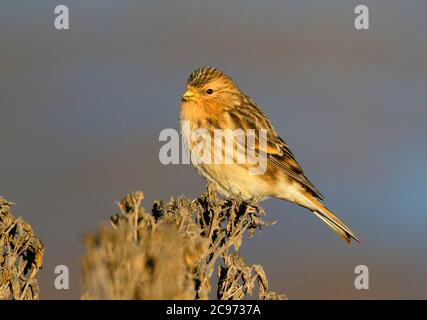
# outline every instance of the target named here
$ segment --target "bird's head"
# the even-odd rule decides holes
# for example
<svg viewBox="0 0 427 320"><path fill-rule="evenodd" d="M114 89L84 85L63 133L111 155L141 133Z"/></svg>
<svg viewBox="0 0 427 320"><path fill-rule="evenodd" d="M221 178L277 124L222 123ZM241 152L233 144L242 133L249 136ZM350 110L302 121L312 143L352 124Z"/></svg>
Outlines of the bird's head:
<svg viewBox="0 0 427 320"><path fill-rule="evenodd" d="M202 105L230 105L237 101L241 95L241 93L235 82L220 69L213 67L202 67L193 71L187 80L186 89L182 96L182 103L188 103L195 102Z"/></svg>

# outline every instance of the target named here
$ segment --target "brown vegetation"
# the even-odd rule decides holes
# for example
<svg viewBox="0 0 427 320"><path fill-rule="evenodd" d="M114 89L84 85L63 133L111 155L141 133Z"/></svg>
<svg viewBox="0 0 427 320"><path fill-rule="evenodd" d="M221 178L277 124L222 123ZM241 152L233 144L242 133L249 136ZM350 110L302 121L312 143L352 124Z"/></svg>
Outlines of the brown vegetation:
<svg viewBox="0 0 427 320"><path fill-rule="evenodd" d="M196 200L182 198L172 198L169 202L156 201L150 213L140 206L145 194L141 192L134 192L128 195L119 203L120 213L112 217L110 226L103 226L94 234L87 236L85 240L87 252L82 261L84 299L206 299L210 298L212 277L216 266L218 271L217 299L241 299L247 295L253 296L257 286L259 299L283 299L287 297L269 291L267 278L261 265L247 265L238 252L245 234L251 237L255 230L269 224L262 220L263 210L257 205L244 202L239 199L220 199L213 190L209 190Z"/></svg>
<svg viewBox="0 0 427 320"><path fill-rule="evenodd" d="M97 232L86 236L85 241L87 251L82 260L82 269L83 299L210 299L214 273L217 269L217 286L216 298L221 299L242 299L246 296L252 297L256 295L261 299L285 299L286 296L269 291L267 278L261 265L247 265L242 256L237 253L246 234L250 239L256 230L271 223L263 221L264 210L255 203L248 203L236 198L225 199L219 198L214 190L209 190L194 201L183 197L172 199L166 202L156 201L149 213L141 206L144 196L143 192L133 192L124 197L118 205L120 213L111 217L111 223L103 225ZM37 271L41 269L44 250L43 245L34 233L31 227L20 218L13 217L11 213L12 203L0 197L0 299L39 299L39 288L36 278Z"/></svg>
<svg viewBox="0 0 427 320"><path fill-rule="evenodd" d="M44 249L43 245L34 233L30 225L23 221L20 217L16 218L12 216L11 211L12 204L0 196L0 296L0 300L4 299L27 300L39 299L39 287L35 277L38 271L42 266L42 261Z"/></svg>

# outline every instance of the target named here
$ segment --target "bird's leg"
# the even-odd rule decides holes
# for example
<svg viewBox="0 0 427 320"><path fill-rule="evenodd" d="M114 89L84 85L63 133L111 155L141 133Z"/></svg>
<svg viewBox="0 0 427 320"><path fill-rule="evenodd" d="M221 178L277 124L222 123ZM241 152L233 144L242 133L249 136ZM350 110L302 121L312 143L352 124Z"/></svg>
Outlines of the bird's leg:
<svg viewBox="0 0 427 320"><path fill-rule="evenodd" d="M261 199L255 196L254 196L244 202L247 204L247 205L249 212L256 212L258 208L259 204L259 203Z"/></svg>
<svg viewBox="0 0 427 320"><path fill-rule="evenodd" d="M207 191L209 195L215 195L217 191L217 187L215 183L211 182L208 182L207 187Z"/></svg>

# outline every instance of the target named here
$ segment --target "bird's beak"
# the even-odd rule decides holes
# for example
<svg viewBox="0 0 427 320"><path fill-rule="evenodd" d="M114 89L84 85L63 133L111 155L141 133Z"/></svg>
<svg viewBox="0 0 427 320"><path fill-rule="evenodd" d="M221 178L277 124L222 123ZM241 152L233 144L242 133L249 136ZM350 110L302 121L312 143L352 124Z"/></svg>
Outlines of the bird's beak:
<svg viewBox="0 0 427 320"><path fill-rule="evenodd" d="M196 93L190 90L186 90L182 96L182 99L185 101L194 101L198 98L197 97Z"/></svg>

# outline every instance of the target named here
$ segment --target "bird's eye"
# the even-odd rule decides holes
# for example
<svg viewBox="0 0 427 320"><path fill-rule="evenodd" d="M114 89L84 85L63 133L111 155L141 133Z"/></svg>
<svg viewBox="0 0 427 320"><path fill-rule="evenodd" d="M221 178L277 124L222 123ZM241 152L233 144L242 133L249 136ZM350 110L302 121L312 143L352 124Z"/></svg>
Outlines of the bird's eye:
<svg viewBox="0 0 427 320"><path fill-rule="evenodd" d="M208 94L212 94L213 92L214 91L210 88L208 89L207 89L206 93Z"/></svg>

